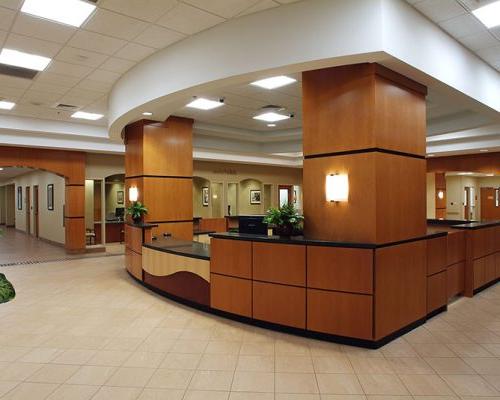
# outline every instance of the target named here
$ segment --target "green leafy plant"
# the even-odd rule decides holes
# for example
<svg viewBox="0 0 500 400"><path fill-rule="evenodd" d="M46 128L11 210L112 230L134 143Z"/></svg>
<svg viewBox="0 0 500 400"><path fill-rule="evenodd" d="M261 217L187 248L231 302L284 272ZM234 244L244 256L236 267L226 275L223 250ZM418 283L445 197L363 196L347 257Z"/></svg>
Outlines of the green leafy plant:
<svg viewBox="0 0 500 400"><path fill-rule="evenodd" d="M302 225L304 217L299 214L293 203L289 203L277 208L270 208L267 212L263 222L274 229L278 234L285 235L299 234L302 229Z"/></svg>
<svg viewBox="0 0 500 400"><path fill-rule="evenodd" d="M14 288L10 282L6 279L5 275L0 273L0 303L4 303L14 299L14 298L16 294Z"/></svg>
<svg viewBox="0 0 500 400"><path fill-rule="evenodd" d="M137 201L135 201L128 207L127 208L127 214L131 216L135 224L136 223L140 223L142 220L144 215L148 214L148 210L141 202Z"/></svg>

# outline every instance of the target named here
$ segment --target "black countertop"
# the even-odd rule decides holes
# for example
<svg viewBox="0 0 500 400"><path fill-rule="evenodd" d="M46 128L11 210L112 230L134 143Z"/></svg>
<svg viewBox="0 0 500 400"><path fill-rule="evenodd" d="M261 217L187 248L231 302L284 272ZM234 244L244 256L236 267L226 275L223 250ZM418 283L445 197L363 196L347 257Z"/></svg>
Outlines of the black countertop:
<svg viewBox="0 0 500 400"><path fill-rule="evenodd" d="M463 229L474 230L478 229L491 227L500 226L500 221L486 221L482 222L471 222L462 224L454 225L450 226L455 229Z"/></svg>
<svg viewBox="0 0 500 400"><path fill-rule="evenodd" d="M187 257L205 260L210 260L210 246L211 245L197 242L187 241L170 238L159 238L148 244L144 244L143 246L150 249L164 252Z"/></svg>
<svg viewBox="0 0 500 400"><path fill-rule="evenodd" d="M127 225L134 227L141 228L151 228L158 227L158 224L153 224L145 222L142 222L138 224L132 222L128 222Z"/></svg>

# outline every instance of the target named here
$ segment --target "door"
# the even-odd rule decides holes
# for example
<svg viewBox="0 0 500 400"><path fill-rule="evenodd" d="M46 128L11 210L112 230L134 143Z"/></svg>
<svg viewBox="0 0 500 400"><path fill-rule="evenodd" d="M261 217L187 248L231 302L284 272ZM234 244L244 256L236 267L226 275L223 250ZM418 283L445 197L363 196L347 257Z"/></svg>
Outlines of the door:
<svg viewBox="0 0 500 400"><path fill-rule="evenodd" d="M34 234L37 239L39 236L39 187L40 186L36 185L33 188L33 206Z"/></svg>
<svg viewBox="0 0 500 400"><path fill-rule="evenodd" d="M26 232L27 234L31 234L31 198L30 193L31 195L30 187L26 187L25 197L26 207Z"/></svg>
<svg viewBox="0 0 500 400"><path fill-rule="evenodd" d="M289 203L293 203L293 186L291 185L279 185L279 205L280 207Z"/></svg>

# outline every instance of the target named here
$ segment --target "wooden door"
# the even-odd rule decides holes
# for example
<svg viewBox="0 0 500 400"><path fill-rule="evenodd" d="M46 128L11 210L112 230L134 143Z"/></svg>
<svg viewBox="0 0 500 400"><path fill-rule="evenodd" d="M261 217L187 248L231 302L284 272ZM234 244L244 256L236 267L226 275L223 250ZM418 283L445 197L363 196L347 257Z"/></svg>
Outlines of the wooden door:
<svg viewBox="0 0 500 400"><path fill-rule="evenodd" d="M34 233L35 237L39 238L39 187L40 186L36 185L33 188L33 206L34 226Z"/></svg>
<svg viewBox="0 0 500 400"><path fill-rule="evenodd" d="M31 234L31 198L30 193L31 195L30 186L26 187L25 199L26 205L26 232L27 234Z"/></svg>
<svg viewBox="0 0 500 400"><path fill-rule="evenodd" d="M289 185L279 185L278 188L279 201L279 205L280 207L284 204L293 202L293 186Z"/></svg>
<svg viewBox="0 0 500 400"><path fill-rule="evenodd" d="M487 188L483 187L480 192L481 200L481 220L498 220L500 216L500 207L496 207L495 197L496 195L496 189L491 187L492 188Z"/></svg>

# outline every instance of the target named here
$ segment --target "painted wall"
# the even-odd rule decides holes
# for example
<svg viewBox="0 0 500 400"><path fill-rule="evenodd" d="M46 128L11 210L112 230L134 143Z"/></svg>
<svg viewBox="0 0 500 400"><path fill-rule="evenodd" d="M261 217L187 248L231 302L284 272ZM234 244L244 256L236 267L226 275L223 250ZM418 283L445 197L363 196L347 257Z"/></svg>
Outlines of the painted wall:
<svg viewBox="0 0 500 400"><path fill-rule="evenodd" d="M254 179L248 179L240 182L238 193L238 207L240 215L255 215L264 214L264 201L263 197L264 193L264 186L262 182ZM261 204L250 204L250 190L257 190L261 191Z"/></svg>
<svg viewBox="0 0 500 400"><path fill-rule="evenodd" d="M0 187L0 225L6 224L5 223L6 211L5 188L4 186Z"/></svg>
<svg viewBox="0 0 500 400"><path fill-rule="evenodd" d="M436 215L435 190L435 174L433 173L427 173L427 197L426 201L427 207L427 218L430 219L434 219Z"/></svg>
<svg viewBox="0 0 500 400"><path fill-rule="evenodd" d="M86 179L104 179L109 176L117 174L125 174L125 166L124 155L96 154L87 154L86 167Z"/></svg>
<svg viewBox="0 0 500 400"><path fill-rule="evenodd" d="M124 195L123 199L125 200L125 192L124 183L109 183L107 182L105 187L106 217L111 214L115 212L116 208L121 208L125 207L125 203L118 203L117 198L117 191L123 191Z"/></svg>
<svg viewBox="0 0 500 400"><path fill-rule="evenodd" d="M15 226L16 217L15 206L15 188L13 184L5 186L5 222L6 226Z"/></svg>
<svg viewBox="0 0 500 400"><path fill-rule="evenodd" d="M16 210L15 228L24 231L26 230L26 202L25 195L27 186L31 187L31 204L33 207L33 186L38 185L39 189L39 237L58 243L64 244L65 240L65 232L63 224L63 208L65 201L65 179L52 173L41 171L36 171L23 175L19 176L13 179L16 189L15 193L17 206L17 187L21 185L23 194L23 210ZM52 211L47 209L47 184L54 184L54 210ZM34 219L33 212L31 209L30 216L31 233L34 233Z"/></svg>
<svg viewBox="0 0 500 400"><path fill-rule="evenodd" d="M94 229L94 180L86 180L85 183L85 223L86 229Z"/></svg>
<svg viewBox="0 0 500 400"><path fill-rule="evenodd" d="M211 217L210 196L209 197L209 206L203 206L202 201L202 187L210 187L210 182L206 179L199 177L193 177L193 217L209 218Z"/></svg>

